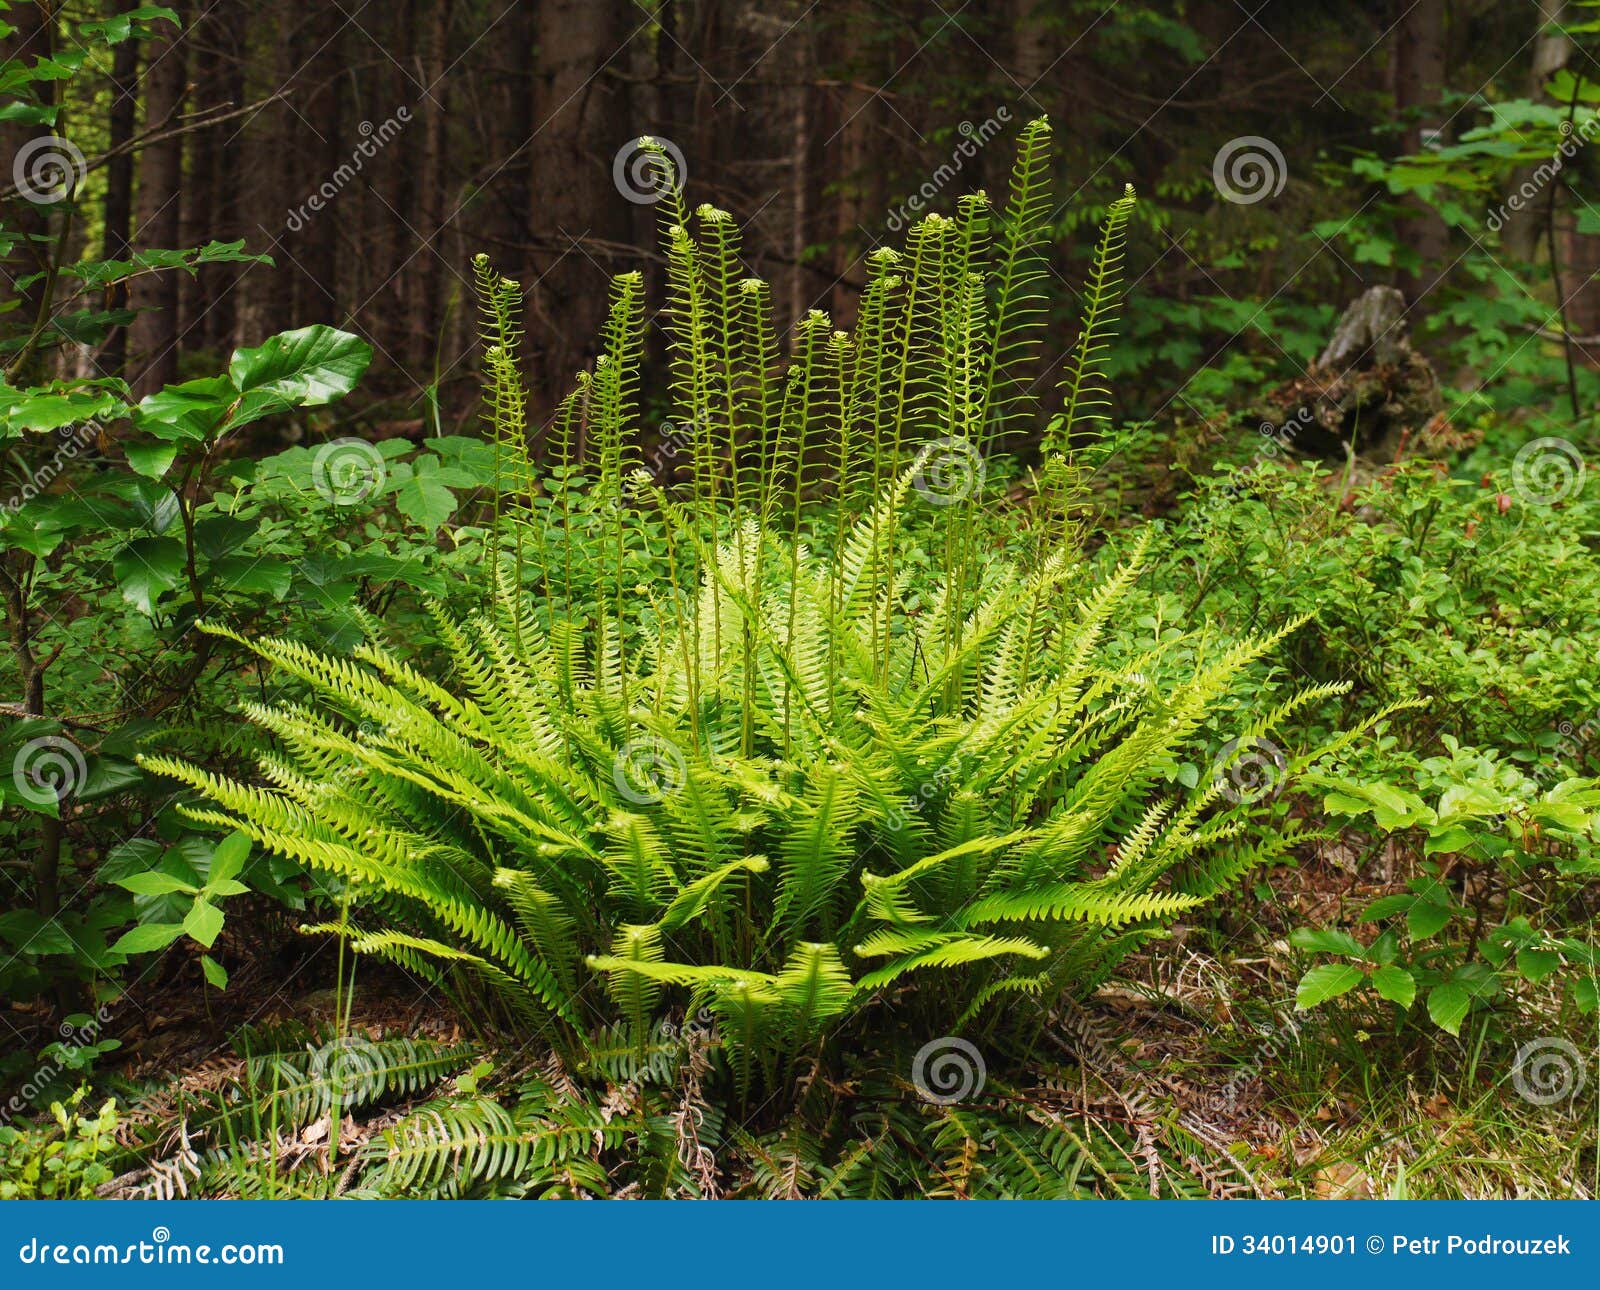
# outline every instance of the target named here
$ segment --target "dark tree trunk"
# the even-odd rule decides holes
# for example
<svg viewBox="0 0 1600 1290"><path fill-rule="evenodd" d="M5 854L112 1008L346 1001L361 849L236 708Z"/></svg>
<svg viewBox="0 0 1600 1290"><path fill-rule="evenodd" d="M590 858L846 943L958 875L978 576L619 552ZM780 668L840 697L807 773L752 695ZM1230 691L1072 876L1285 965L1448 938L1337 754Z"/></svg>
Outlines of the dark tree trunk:
<svg viewBox="0 0 1600 1290"><path fill-rule="evenodd" d="M104 223L103 256L108 259L125 259L129 255L133 208L134 157L127 152L108 163L106 170L106 190L103 213ZM138 109L138 42L130 39L116 47L113 61L108 118L108 149L113 150L133 139ZM127 330L119 326L110 333L100 353L99 366L104 374L123 376L127 354ZM116 283L107 289L104 302L107 309L125 309L130 296L126 283ZM108 9L113 14L135 9L141 0L109 0Z"/></svg>
<svg viewBox="0 0 1600 1290"><path fill-rule="evenodd" d="M300 119L296 122L313 170L306 180L308 192L342 174L341 167L351 165L352 141L345 136L343 107L345 70L343 54L347 21L342 2L323 0L306 26L307 61L297 75L303 90L296 97ZM295 244L295 265L301 278L292 326L339 322L340 242L335 233L346 203L355 199L343 187Z"/></svg>
<svg viewBox="0 0 1600 1290"><path fill-rule="evenodd" d="M594 338L605 315L607 275L615 269L613 246L630 240L633 207L612 183L612 158L641 131L629 118L625 86L606 71L632 30L635 10L623 0L550 0L539 7L536 26L533 169L540 200L529 213L531 231L536 242L529 331L538 400L547 405L569 385L573 371L594 353Z"/></svg>
<svg viewBox="0 0 1600 1290"><path fill-rule="evenodd" d="M1530 70L1529 95L1537 101L1547 101L1544 85L1554 73L1566 65L1572 54L1572 39L1558 26L1566 17L1566 0L1538 0L1534 16L1537 25ZM1501 230L1502 241L1515 258L1531 264L1547 234L1551 209L1549 203L1557 199L1557 185L1551 185L1531 203L1514 212L1508 209ZM1512 175L1508 192L1516 193L1533 177L1535 167L1518 167Z"/></svg>
<svg viewBox="0 0 1600 1290"><path fill-rule="evenodd" d="M1395 0L1402 13L1394 34L1392 71L1396 111L1403 124L1402 143L1404 152L1415 155L1437 139L1442 118L1440 100L1445 88L1446 43L1445 0ZM1400 241L1418 262L1415 268L1402 270L1396 284L1412 305L1427 295L1447 266L1448 237L1444 223L1420 199L1413 196L1406 199L1407 215L1397 224Z"/></svg>
<svg viewBox="0 0 1600 1290"><path fill-rule="evenodd" d="M245 65L248 49L244 0L221 0L210 12L206 43L215 47L215 73L208 104L243 106L246 93ZM213 226L204 231L206 237L224 241L248 239L242 211L241 184L249 153L235 124L228 123L215 132L214 173L211 181ZM202 269L198 279L199 344L223 356L234 346L237 321L237 287L243 270L235 265L221 264Z"/></svg>
<svg viewBox="0 0 1600 1290"><path fill-rule="evenodd" d="M450 60L449 32L454 0L426 0L421 18L421 39L416 61L418 78L423 88L417 102L420 132L415 199L409 218L418 245L408 249L411 333L406 357L414 379L425 382L433 366L434 352L440 341L445 276L441 233L449 215L444 177L447 115L443 80Z"/></svg>
<svg viewBox="0 0 1600 1290"><path fill-rule="evenodd" d="M18 302L13 316L31 324L40 316L47 292L43 280L23 288L17 280L43 272L51 261L51 205L33 201L20 194L6 203L4 222L22 236L19 245L3 262L4 283L0 303ZM13 28L2 44L6 57L29 60L48 57L54 46L53 22L45 18L43 6L29 4L12 7L5 16ZM31 141L50 132L46 128L29 124L7 122L0 125L0 139L5 145L5 157L14 158ZM20 385L41 374L43 365L36 348L24 362L16 354L3 357L6 368L21 360L23 367L11 378ZM48 102L53 101L55 82L41 82L36 91Z"/></svg>
<svg viewBox="0 0 1600 1290"><path fill-rule="evenodd" d="M178 379L180 286L177 274L165 273L144 276L134 284L133 302L141 311L132 326L131 342L135 392L142 396ZM181 245L184 135L147 145L140 154L137 199L137 227L132 241L142 249L174 249ZM144 128L148 130L176 122L185 95L187 43L181 30L168 27L150 40L141 83L145 102ZM183 19L186 6L180 3L170 5Z"/></svg>
<svg viewBox="0 0 1600 1290"><path fill-rule="evenodd" d="M311 239L330 236L327 211L309 211L301 228L286 212L306 210L323 178L315 172L319 151L301 116L308 78L302 76L306 14L296 5L279 5L281 15L275 50L279 86L287 96L270 111L274 127L264 141L270 151L265 171L278 175L262 232L277 264L266 280L264 332L274 332L292 327L298 315L298 287L303 273L299 266Z"/></svg>

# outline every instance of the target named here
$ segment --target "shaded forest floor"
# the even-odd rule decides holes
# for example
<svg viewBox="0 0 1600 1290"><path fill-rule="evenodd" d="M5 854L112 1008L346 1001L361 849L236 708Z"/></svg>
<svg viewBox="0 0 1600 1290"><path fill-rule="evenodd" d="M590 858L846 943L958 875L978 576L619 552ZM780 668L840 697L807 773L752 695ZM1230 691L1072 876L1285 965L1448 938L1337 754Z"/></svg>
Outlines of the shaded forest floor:
<svg viewBox="0 0 1600 1290"><path fill-rule="evenodd" d="M1149 1194L1166 1195L1172 1179L1182 1179L1179 1194L1263 1198L1590 1198L1599 1161L1593 1089L1542 1106L1516 1094L1505 1072L1479 1060L1472 1043L1418 1042L1416 1035L1376 1034L1324 1013L1311 1018L1293 1008L1297 969L1285 937L1291 926L1331 924L1341 910L1401 889L1380 876L1397 858L1379 859L1377 880L1357 870L1354 849L1337 842L1305 848L1295 863L1268 874L1270 897L1223 915L1219 929L1177 926L1157 951L1131 959L1117 982L1053 1016L1042 1045L1061 1059L1033 1088L1028 1069L1001 1072L989 1096L1042 1118L1069 1114L1122 1147L1130 1177L1149 1178ZM239 1045L240 1034L347 1034L358 1043L406 1037L465 1053L502 1072L554 1070L559 1062L539 1039L507 1046L416 978L383 963L363 967L348 998L338 990L335 946L303 939L272 918L238 922L242 969L227 994L203 997L191 964L180 961L118 1004L122 1050L99 1073L126 1100L119 1140L141 1162L100 1189L106 1195L183 1195L188 1103L237 1091L249 1064ZM322 1174L337 1194L384 1133L433 1103L438 1085L336 1116L339 1142L330 1149L328 1114L280 1136L270 1172ZM712 1166L725 1193L749 1184L752 1161L731 1150ZM13 1004L9 1021L42 1045L50 1035L46 1009ZM621 1079L606 1092L613 1111L625 1119L629 1092ZM1557 1028L1558 1018L1523 1017L1532 1030ZM919 1108L918 1092L908 1084L899 1090L909 1108ZM473 1086L462 1076L444 1089L452 1097ZM951 1169L952 1195L962 1195L958 1166ZM257 1194L250 1185L207 1194Z"/></svg>

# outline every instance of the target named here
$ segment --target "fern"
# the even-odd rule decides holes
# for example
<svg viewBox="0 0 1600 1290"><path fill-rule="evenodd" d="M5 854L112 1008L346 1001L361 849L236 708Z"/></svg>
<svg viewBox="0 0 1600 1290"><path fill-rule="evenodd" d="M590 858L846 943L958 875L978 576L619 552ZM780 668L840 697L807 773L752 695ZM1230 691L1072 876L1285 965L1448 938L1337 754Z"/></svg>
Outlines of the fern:
<svg viewBox="0 0 1600 1290"><path fill-rule="evenodd" d="M470 1001L491 998L580 1069L596 1043L640 1073L654 1069L664 1016L704 1012L715 1024L714 1073L747 1100L776 1084L799 1086L841 1030L888 1014L933 1035L985 1022L996 1005L1031 1007L1094 988L1130 952L1288 847L1243 841L1255 809L1203 784L1184 790L1173 771L1233 734L1265 739L1294 709L1295 698L1235 719L1276 637L1220 646L1206 636L1169 637L1132 659L1107 645L1108 625L1131 609L1142 552L1103 578L1073 543L1051 539L1029 564L990 554L974 535L986 502L979 483L944 497L928 481L936 453L978 440L1019 411L1018 381L1039 336L1049 127L1026 129L1009 201L996 221L981 194L912 227L905 251L877 255L854 336L815 313L799 320L793 357L780 371L767 288L743 276L732 221L709 206L691 216L674 184L663 202L671 394L694 447L688 491L640 474L644 302L639 275L617 278L599 359L543 432L552 465L535 470L515 377L514 292L482 266L492 420L519 508L501 511L513 547L492 564L486 608L465 618L435 614L447 671L435 677L375 641L342 658L272 637L239 642L306 688L308 699L246 710L275 743L248 782L165 756L141 762L192 791L187 813L341 879L352 893L350 948L396 961ZM1105 416L1103 376L1131 195L1114 206L1098 249L1082 334L1070 365L1059 447L1070 454L1073 427ZM393 1143L402 1183L433 1176L465 1123L440 1112L428 1136ZM520 1171L509 1128L482 1108L476 1179ZM661 533L666 582L639 593L647 525ZM520 563L532 551L543 596L529 600ZM597 538L575 555L584 507L598 518ZM841 497L835 524L811 500L830 488ZM1011 1159L1054 1149L1007 1140ZM683 1182L667 1161L659 1185Z"/></svg>

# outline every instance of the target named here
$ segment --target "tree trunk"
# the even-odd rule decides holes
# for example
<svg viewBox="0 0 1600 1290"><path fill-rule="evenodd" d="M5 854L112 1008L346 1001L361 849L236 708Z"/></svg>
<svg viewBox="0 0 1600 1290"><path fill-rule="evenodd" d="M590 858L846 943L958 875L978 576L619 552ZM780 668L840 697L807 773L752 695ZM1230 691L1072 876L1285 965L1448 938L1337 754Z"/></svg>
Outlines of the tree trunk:
<svg viewBox="0 0 1600 1290"><path fill-rule="evenodd" d="M1437 142L1442 119L1439 104L1445 87L1446 39L1444 0L1394 0L1402 13L1395 29L1391 68L1396 112L1402 123L1402 149L1412 155ZM1416 267L1401 270L1396 284L1412 305L1428 294L1447 265L1448 238L1444 222L1415 195L1406 198L1407 215L1398 222L1397 231L1402 245L1418 260Z"/></svg>
<svg viewBox="0 0 1600 1290"><path fill-rule="evenodd" d="M307 61L297 73L302 88L295 105L301 116L297 122L313 172L306 181L308 192L333 179L350 160L351 144L343 129L344 39L347 22L342 4L323 0L306 26ZM339 293L340 243L335 231L346 201L354 198L341 191L295 241L294 266L300 277L292 326L339 322Z"/></svg>
<svg viewBox="0 0 1600 1290"><path fill-rule="evenodd" d="M1012 31L1012 59L1026 111L1030 117L1048 111L1049 95L1047 88L1040 84L1055 66L1060 52L1050 37L1050 29L1045 19L1043 0L1009 0Z"/></svg>
<svg viewBox="0 0 1600 1290"><path fill-rule="evenodd" d="M246 93L245 66L248 48L243 0L220 0L211 11L207 43L216 46L216 68L208 104L242 107ZM241 189L245 164L250 155L233 123L219 127L212 184L212 227L204 231L207 237L225 241L248 239L242 210ZM199 343L224 359L236 343L238 283L246 269L227 263L202 268L198 280Z"/></svg>
<svg viewBox="0 0 1600 1290"><path fill-rule="evenodd" d="M412 376L420 384L428 379L440 336L443 308L444 260L440 236L448 216L445 178L446 120L445 77L450 61L449 33L454 0L428 0L420 25L421 39L416 61L417 77L421 84L416 111L421 116L415 200L408 217L418 245L408 248L411 332L406 353Z"/></svg>
<svg viewBox="0 0 1600 1290"><path fill-rule="evenodd" d="M52 258L51 204L32 201L20 195L6 203L3 222L22 236L16 248L2 261L4 282L0 303L18 302L11 317L27 328L39 318L46 299L46 286L42 280L25 287L17 286L17 279L45 271ZM54 21L46 19L42 5L27 4L13 7L4 15L13 27L1 46L7 59L49 58L54 46ZM49 128L24 123L0 122L0 137L6 156L14 159L31 140L50 134ZM43 375L43 363L36 349L11 378L13 384L26 384ZM35 90L45 102L54 102L56 82L40 82ZM6 366L20 359L6 356Z"/></svg>
<svg viewBox="0 0 1600 1290"><path fill-rule="evenodd" d="M546 408L569 386L572 373L595 353L595 338L605 315L609 274L615 269L613 246L631 239L631 204L612 182L613 158L641 132L629 119L625 86L604 72L636 25L633 7L623 0L550 0L539 6L536 27L533 171L539 199L529 212L530 231L535 241L529 334L536 403Z"/></svg>
<svg viewBox="0 0 1600 1290"><path fill-rule="evenodd" d="M1537 0L1536 18L1539 30L1534 42L1528 95L1536 101L1549 101L1543 87L1552 75L1567 64L1572 52L1572 40L1558 27L1566 18L1567 0ZM1541 241L1545 240L1550 212L1549 202L1555 199L1557 186L1552 184L1531 203L1515 211L1507 210L1501 230L1502 241L1512 256L1526 263L1534 262ZM1535 167L1525 166L1513 171L1508 192L1517 193L1533 176Z"/></svg>
<svg viewBox="0 0 1600 1290"><path fill-rule="evenodd" d="M129 255L132 220L134 161L131 153L116 157L106 166L106 191L103 210L104 230L102 253L106 259L125 259ZM130 39L117 46L113 60L108 119L108 148L114 150L133 138L137 115L138 42ZM123 327L114 328L101 349L98 366L103 374L123 377L127 354L127 330ZM107 288L104 303L107 309L126 309L130 295L126 283L117 283ZM107 9L112 15L134 9L142 0L108 0Z"/></svg>
<svg viewBox="0 0 1600 1290"><path fill-rule="evenodd" d="M171 272L143 276L133 286L133 302L141 311L131 327L135 394L145 395L177 380L180 295L178 275ZM137 198L137 228L132 241L142 249L175 249L181 244L184 135L151 144L140 153ZM167 27L150 40L141 83L145 102L144 128L148 130L177 119L186 89L186 42L182 29ZM187 5L177 2L170 6L183 19Z"/></svg>
<svg viewBox="0 0 1600 1290"><path fill-rule="evenodd" d="M276 83L288 96L271 110L272 128L264 141L269 156L263 170L278 177L268 208L270 222L261 229L272 243L260 249L271 250L277 266L266 280L264 333L292 328L298 316L298 288L303 274L297 265L311 238L331 236L327 210L309 212L303 227L297 227L286 211L307 209L324 177L316 173L317 151L306 146L315 139L307 132L301 114L307 79L301 76L307 17L296 4L282 5L274 53L278 70Z"/></svg>
<svg viewBox="0 0 1600 1290"><path fill-rule="evenodd" d="M793 85L789 90L791 127L789 184L791 188L790 239L790 324L796 325L812 304L811 280L806 257L812 208L811 187L815 169L811 163L813 145L811 92L810 85L813 73L810 29L801 22L788 35L785 42L794 42L791 57Z"/></svg>

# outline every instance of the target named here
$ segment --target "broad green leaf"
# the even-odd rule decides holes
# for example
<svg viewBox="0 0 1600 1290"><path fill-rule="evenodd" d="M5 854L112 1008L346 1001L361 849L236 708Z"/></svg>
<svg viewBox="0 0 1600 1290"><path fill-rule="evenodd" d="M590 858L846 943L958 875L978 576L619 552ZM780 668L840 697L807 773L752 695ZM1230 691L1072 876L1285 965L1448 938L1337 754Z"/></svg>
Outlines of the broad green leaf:
<svg viewBox="0 0 1600 1290"><path fill-rule="evenodd" d="M1385 784L1371 784L1363 787L1372 802L1375 822L1387 831L1398 831L1432 819L1433 812L1415 795Z"/></svg>
<svg viewBox="0 0 1600 1290"><path fill-rule="evenodd" d="M162 843L152 839L138 838L121 843L110 851L95 875L100 883L107 884L117 883L119 879L137 873L142 873L154 867L161 857L164 848Z"/></svg>
<svg viewBox="0 0 1600 1290"><path fill-rule="evenodd" d="M208 954L203 954L200 961L205 980L216 989L225 990L228 984L229 976L225 968Z"/></svg>
<svg viewBox="0 0 1600 1290"><path fill-rule="evenodd" d="M134 762L120 758L101 756L90 758L87 777L74 795L79 802L96 800L146 783L145 774Z"/></svg>
<svg viewBox="0 0 1600 1290"><path fill-rule="evenodd" d="M125 933L112 947L113 952L121 954L145 953L164 949L184 933L183 925L168 923L153 923L138 925Z"/></svg>
<svg viewBox="0 0 1600 1290"><path fill-rule="evenodd" d="M1473 999L1481 1001L1495 998L1502 990L1501 976L1488 965L1481 963L1467 963L1459 966L1451 973L1450 982L1462 986Z"/></svg>
<svg viewBox="0 0 1600 1290"><path fill-rule="evenodd" d="M431 534L454 514L458 504L454 494L430 475L416 474L400 486L395 495L395 506L399 512L426 529Z"/></svg>
<svg viewBox="0 0 1600 1290"><path fill-rule="evenodd" d="M36 503L28 505L9 515L0 514L0 547L25 551L41 559L49 557L66 537L64 527L50 511L54 508L42 508Z"/></svg>
<svg viewBox="0 0 1600 1290"><path fill-rule="evenodd" d="M1553 795L1530 805L1529 817L1541 824L1572 832L1581 832L1587 829L1593 818L1593 814L1578 802L1556 799Z"/></svg>
<svg viewBox="0 0 1600 1290"><path fill-rule="evenodd" d="M54 125L60 112L59 105L33 104L20 101L0 103L0 122L11 122L29 125Z"/></svg>
<svg viewBox="0 0 1600 1290"><path fill-rule="evenodd" d="M169 386L146 397L139 404L134 415L135 425L142 431L164 440L197 441L209 439L221 428L229 410L239 397L238 391L223 377L208 377Z"/></svg>
<svg viewBox="0 0 1600 1290"><path fill-rule="evenodd" d="M1347 793L1332 792L1324 796L1324 809L1331 813L1355 817L1363 814L1370 810L1370 802Z"/></svg>
<svg viewBox="0 0 1600 1290"><path fill-rule="evenodd" d="M177 455L177 444L169 442L157 442L152 444L129 443L123 448L129 465L137 473L150 478L161 478L171 466Z"/></svg>
<svg viewBox="0 0 1600 1290"><path fill-rule="evenodd" d="M1332 953L1354 958L1366 958L1367 948L1347 932L1333 929L1296 929L1289 937L1290 944L1298 948L1312 951Z"/></svg>
<svg viewBox="0 0 1600 1290"><path fill-rule="evenodd" d="M1449 909L1426 900L1418 899L1411 905L1407 918L1408 931L1414 940L1426 939L1435 935L1446 926L1452 915Z"/></svg>
<svg viewBox="0 0 1600 1290"><path fill-rule="evenodd" d="M130 875L116 879L116 885L136 894L153 895L160 895L176 892L196 892L196 888L178 877L159 871L149 871Z"/></svg>
<svg viewBox="0 0 1600 1290"><path fill-rule="evenodd" d="M78 952L71 937L58 919L48 918L31 909L16 909L0 916L0 936L18 951L38 955L71 954Z"/></svg>
<svg viewBox="0 0 1600 1290"><path fill-rule="evenodd" d="M203 898L195 901L184 920L182 930L198 943L210 949L223 928L224 916L221 910Z"/></svg>
<svg viewBox="0 0 1600 1290"><path fill-rule="evenodd" d="M227 372L235 388L246 396L233 422L240 426L261 416L291 408L323 405L344 397L355 388L371 361L372 348L357 336L321 324L276 335L259 347L235 351Z"/></svg>
<svg viewBox="0 0 1600 1290"><path fill-rule="evenodd" d="M103 390L61 392L49 389L15 389L0 384L0 430L9 435L50 432L99 417L114 417L124 410L122 400L113 393Z"/></svg>
<svg viewBox="0 0 1600 1290"><path fill-rule="evenodd" d="M1424 855L1452 854L1467 850L1476 839L1477 835L1470 830L1460 825L1455 825L1431 832L1424 845Z"/></svg>
<svg viewBox="0 0 1600 1290"><path fill-rule="evenodd" d="M1350 991L1365 978L1361 968L1348 964L1327 964L1314 967L1305 974L1297 988L1296 1005L1298 1010L1307 1010Z"/></svg>
<svg viewBox="0 0 1600 1290"><path fill-rule="evenodd" d="M1438 815L1441 821L1448 823L1460 819L1481 819L1506 813L1513 804L1505 795L1484 784L1466 784L1449 787L1441 796Z"/></svg>
<svg viewBox="0 0 1600 1290"><path fill-rule="evenodd" d="M175 539L164 537L142 537L131 542L113 557L112 568L124 598L147 615L153 614L156 602L161 595L176 588L183 579L185 556L183 544Z"/></svg>
<svg viewBox="0 0 1600 1290"><path fill-rule="evenodd" d="M293 583L294 570L291 565L279 559L244 556L228 556L213 562L207 572L208 579L217 585L232 591L268 594L275 600L282 600L288 593Z"/></svg>
<svg viewBox="0 0 1600 1290"><path fill-rule="evenodd" d="M1442 1029L1453 1035L1459 1035L1460 1027L1470 1008L1471 996L1465 988L1457 984L1447 982L1433 988L1428 995L1428 1009L1431 1019Z"/></svg>
<svg viewBox="0 0 1600 1290"><path fill-rule="evenodd" d="M1560 956L1556 951L1528 948L1518 950L1516 957L1518 971L1529 981L1539 982L1560 967Z"/></svg>
<svg viewBox="0 0 1600 1290"><path fill-rule="evenodd" d="M1372 984L1381 997L1404 1008L1409 1008L1415 999L1416 989L1415 980L1410 972L1397 966L1390 965L1378 968L1372 975Z"/></svg>
<svg viewBox="0 0 1600 1290"><path fill-rule="evenodd" d="M234 878L243 870L251 851L251 839L243 833L235 831L218 843L212 854L206 885L208 889L222 881Z"/></svg>
<svg viewBox="0 0 1600 1290"><path fill-rule="evenodd" d="M195 521L194 530L195 545L198 552L208 560L215 562L234 553L248 542L258 531L258 523L249 521L230 515L216 515Z"/></svg>

